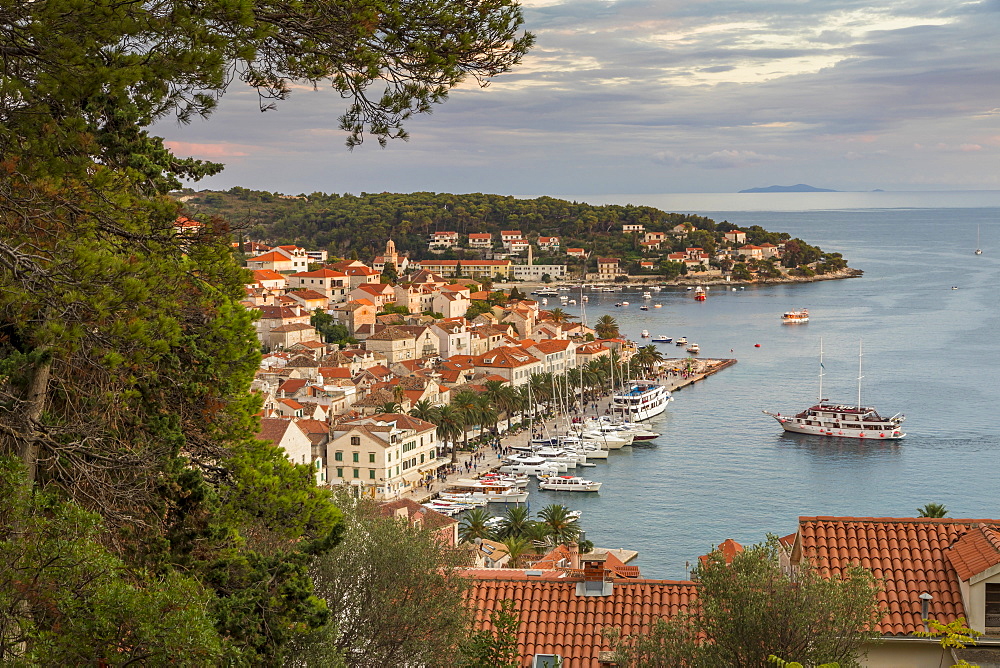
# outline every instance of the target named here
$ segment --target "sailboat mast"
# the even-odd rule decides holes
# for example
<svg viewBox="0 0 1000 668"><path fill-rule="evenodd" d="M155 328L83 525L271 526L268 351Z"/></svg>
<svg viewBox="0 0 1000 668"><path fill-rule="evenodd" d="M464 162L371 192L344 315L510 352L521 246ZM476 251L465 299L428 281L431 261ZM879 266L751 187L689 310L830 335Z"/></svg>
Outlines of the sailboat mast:
<svg viewBox="0 0 1000 668"><path fill-rule="evenodd" d="M821 337L820 343L819 366L819 393L818 400L821 405L824 400L823 391L823 378L825 374L823 360L823 341Z"/></svg>
<svg viewBox="0 0 1000 668"><path fill-rule="evenodd" d="M857 405L860 411L862 405L861 382L863 378L862 371L862 359L863 355L862 348L862 342L863 341L859 340L859 359L858 392L858 401Z"/></svg>

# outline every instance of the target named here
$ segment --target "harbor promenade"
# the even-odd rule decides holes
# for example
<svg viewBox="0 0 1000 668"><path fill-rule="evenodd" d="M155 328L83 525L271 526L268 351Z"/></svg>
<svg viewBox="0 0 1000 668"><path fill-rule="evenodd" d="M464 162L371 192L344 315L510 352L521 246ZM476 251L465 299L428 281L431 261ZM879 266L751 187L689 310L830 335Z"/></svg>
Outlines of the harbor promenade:
<svg viewBox="0 0 1000 668"><path fill-rule="evenodd" d="M515 429L501 434L499 445L481 445L472 451L460 451L453 471L427 484L416 487L402 494L402 498L409 498L419 503L424 503L434 498L451 484L460 479L474 478L490 471L494 471L500 466L502 457L513 447L526 447L531 437L529 429ZM672 393L700 381L736 363L736 359L712 359L680 358L676 359L665 359L654 379L664 384ZM533 428L536 433L547 435L564 434L573 417L592 417L610 414L611 395L605 392L596 402L590 402L583 408L571 409L569 415L561 413L534 423ZM469 441L478 435L478 431L469 431ZM500 421L501 430L506 426L506 421Z"/></svg>

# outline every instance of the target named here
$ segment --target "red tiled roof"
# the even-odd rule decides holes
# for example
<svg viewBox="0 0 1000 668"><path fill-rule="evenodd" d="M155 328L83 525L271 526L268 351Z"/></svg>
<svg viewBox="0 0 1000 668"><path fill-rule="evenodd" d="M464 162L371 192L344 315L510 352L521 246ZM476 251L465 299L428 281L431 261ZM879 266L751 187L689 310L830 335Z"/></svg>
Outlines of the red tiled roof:
<svg viewBox="0 0 1000 668"><path fill-rule="evenodd" d="M859 565L870 570L881 583L879 598L886 613L877 630L886 635L910 634L923 630L920 593L931 593L930 615L942 623L949 623L961 616L967 616L962 602L959 577L984 564L995 563L997 545L980 530L982 524L992 533L1000 524L994 520L935 518L800 517L798 534L792 554L793 563L805 557L825 576L843 575L851 565ZM980 531L983 541L974 536L962 541L967 534ZM988 549L984 541L992 543Z"/></svg>
<svg viewBox="0 0 1000 668"><path fill-rule="evenodd" d="M739 543L731 539L726 539L714 549L720 552L726 564L731 564L735 556L740 553L744 552L744 547ZM702 565L708 565L710 555L703 555L698 558Z"/></svg>
<svg viewBox="0 0 1000 668"><path fill-rule="evenodd" d="M322 268L314 271L300 272L292 275L293 277L300 278L342 278L346 276L344 273L326 268Z"/></svg>
<svg viewBox="0 0 1000 668"><path fill-rule="evenodd" d="M646 632L657 618L674 616L696 598L696 585L691 582L648 580L632 580L614 581L610 596L580 596L575 592L580 578L544 576L558 571L542 571L543 576L530 576L528 571L473 570L467 572L473 579L470 598L477 612L477 627L493 630L488 616L506 599L512 600L520 620L517 633L518 651L526 667L535 654L558 654L572 668L599 668L599 653L612 649L602 631L608 627L619 627L625 635Z"/></svg>
<svg viewBox="0 0 1000 668"><path fill-rule="evenodd" d="M972 576L982 572L1000 563L1000 537L997 527L993 526L976 525L973 529L963 536L951 546L946 553L948 559L962 580L969 580Z"/></svg>

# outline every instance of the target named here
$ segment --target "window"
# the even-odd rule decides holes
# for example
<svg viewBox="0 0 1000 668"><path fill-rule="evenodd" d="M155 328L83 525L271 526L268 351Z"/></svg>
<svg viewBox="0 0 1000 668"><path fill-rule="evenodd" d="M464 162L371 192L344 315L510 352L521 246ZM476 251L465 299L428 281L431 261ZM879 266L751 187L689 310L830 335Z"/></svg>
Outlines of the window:
<svg viewBox="0 0 1000 668"><path fill-rule="evenodd" d="M355 464L359 462L359 453L355 450L352 454L352 460Z"/></svg>
<svg viewBox="0 0 1000 668"><path fill-rule="evenodd" d="M376 462L376 458L375 453L368 453L368 459L369 463L374 463Z"/></svg>
<svg viewBox="0 0 1000 668"><path fill-rule="evenodd" d="M358 478L360 478L360 469L354 467L353 472L353 477L357 479Z"/></svg>
<svg viewBox="0 0 1000 668"><path fill-rule="evenodd" d="M334 457L335 461L343 461L343 452L341 451L336 451Z"/></svg>
<svg viewBox="0 0 1000 668"><path fill-rule="evenodd" d="M985 622L985 627L1000 627L1000 584L996 584L986 583Z"/></svg>
<svg viewBox="0 0 1000 668"><path fill-rule="evenodd" d="M356 436L352 436L351 439L350 444L353 445L360 445L360 437Z"/></svg>
<svg viewBox="0 0 1000 668"><path fill-rule="evenodd" d="M336 469L337 477L339 478L343 478L344 476L342 467L337 467Z"/></svg>
<svg viewBox="0 0 1000 668"><path fill-rule="evenodd" d="M375 480L375 471L374 469L370 469L369 472L369 479Z"/></svg>

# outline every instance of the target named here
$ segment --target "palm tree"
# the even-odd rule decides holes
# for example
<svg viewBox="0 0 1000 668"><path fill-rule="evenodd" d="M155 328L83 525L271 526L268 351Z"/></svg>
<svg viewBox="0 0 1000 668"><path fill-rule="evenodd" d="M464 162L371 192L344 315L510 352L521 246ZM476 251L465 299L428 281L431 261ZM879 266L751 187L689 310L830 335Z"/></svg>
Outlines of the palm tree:
<svg viewBox="0 0 1000 668"><path fill-rule="evenodd" d="M531 551L531 543L527 538L513 537L509 537L502 541L510 557L507 563L507 568L518 568L519 564L523 555Z"/></svg>
<svg viewBox="0 0 1000 668"><path fill-rule="evenodd" d="M464 428L464 423L459 410L453 406L446 405L439 408L436 413L437 434L446 443L451 442L451 463L457 463L457 454L456 441L462 435Z"/></svg>
<svg viewBox="0 0 1000 668"><path fill-rule="evenodd" d="M465 390L458 393L452 398L451 405L458 410L462 418L463 425L462 434L464 447L468 448L468 427L472 425L482 424L479 413L480 411L480 405L478 401L478 394L469 390Z"/></svg>
<svg viewBox="0 0 1000 668"><path fill-rule="evenodd" d="M422 399L415 403L411 408L408 414L418 419L428 422L435 422L435 416L437 411L437 407L433 403L426 399Z"/></svg>
<svg viewBox="0 0 1000 668"><path fill-rule="evenodd" d="M609 315L606 315L599 318L595 326L595 331L599 339L617 338L620 336L619 325L615 318Z"/></svg>
<svg viewBox="0 0 1000 668"><path fill-rule="evenodd" d="M489 380L484 385L485 389L483 395L502 413L506 415L507 421L507 428L509 431L512 414L518 404L516 393L513 387L503 381L495 380Z"/></svg>
<svg viewBox="0 0 1000 668"><path fill-rule="evenodd" d="M380 405L378 409L380 413L387 413L391 414L396 413L402 413L402 408L400 404L395 402L387 402Z"/></svg>
<svg viewBox="0 0 1000 668"><path fill-rule="evenodd" d="M465 543L472 542L476 539L492 539L492 532L487 523L492 517L488 511L482 508L474 508L466 513L459 526L458 531L460 542Z"/></svg>
<svg viewBox="0 0 1000 668"><path fill-rule="evenodd" d="M552 548L554 545L548 525L543 522L532 521L525 527L522 536L529 541L535 554L543 554Z"/></svg>
<svg viewBox="0 0 1000 668"><path fill-rule="evenodd" d="M480 422L480 438L481 440L487 425L490 426L491 431L495 431L499 418L499 409L482 393L477 396L478 411Z"/></svg>
<svg viewBox="0 0 1000 668"><path fill-rule="evenodd" d="M934 503L929 503L924 506L917 509L918 513L918 517L935 518L942 518L946 517L948 512L946 507L942 504Z"/></svg>
<svg viewBox="0 0 1000 668"><path fill-rule="evenodd" d="M557 324L565 323L576 318L576 316L570 315L562 309L557 307L548 312L548 320Z"/></svg>
<svg viewBox="0 0 1000 668"><path fill-rule="evenodd" d="M508 509L503 517L498 530L498 535L504 539L511 538L522 538L526 529L532 522L528 508L524 506L516 506Z"/></svg>
<svg viewBox="0 0 1000 668"><path fill-rule="evenodd" d="M639 349L632 361L634 366L646 373L647 373L658 364L662 363L664 358L661 352L657 349L655 345L648 345Z"/></svg>
<svg viewBox="0 0 1000 668"><path fill-rule="evenodd" d="M553 541L558 544L564 544L575 541L579 538L581 530L576 517L570 515L568 507L558 504L552 504L543 508L538 514L541 523L546 526Z"/></svg>

